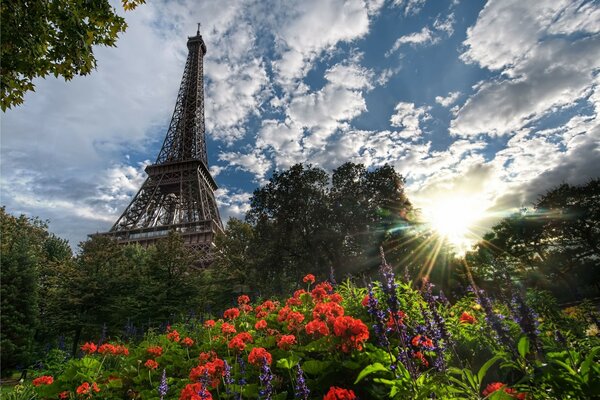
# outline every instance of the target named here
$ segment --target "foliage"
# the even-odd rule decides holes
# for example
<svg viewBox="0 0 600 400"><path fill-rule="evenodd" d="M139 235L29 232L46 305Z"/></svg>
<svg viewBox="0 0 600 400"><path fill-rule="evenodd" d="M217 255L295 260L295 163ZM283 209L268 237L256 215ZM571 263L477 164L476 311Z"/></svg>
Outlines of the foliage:
<svg viewBox="0 0 600 400"><path fill-rule="evenodd" d="M81 347L84 356L36 373L38 386L32 387L38 398L78 398L80 392L86 396L107 399L135 398L154 399L198 398L231 399L241 397L249 399L335 398L342 395L348 398L430 399L569 399L592 398L600 395L600 336L585 334L579 326L589 323L582 317L590 311L561 313L553 320L538 322L536 334L531 337L523 333L525 309L487 298L484 292L474 290L452 305L434 294L434 288L426 282L421 291L413 290L411 283L395 280L389 265L383 262L381 269L383 279L363 289L348 280L335 287L327 282L316 283L313 274L306 275L301 282L306 286L289 297L251 303L249 296L239 296L237 306L228 309L220 319L192 319L158 330L149 330L142 341L125 343L114 337L100 346L90 342ZM505 313L498 326L494 321L493 315ZM506 342L498 339L501 330L508 333Z"/></svg>
<svg viewBox="0 0 600 400"><path fill-rule="evenodd" d="M6 213L3 206L0 210L0 229L2 238L0 250L2 284L0 289L1 307L1 325L0 340L2 351L2 362L1 367L3 371L19 366L23 368L33 361L36 350L36 338L45 333L45 324L40 323L41 317L46 315L47 307L47 295L50 290L48 279L49 265L71 256L70 251L65 242L48 233L46 224L38 219L31 219L24 216L14 217Z"/></svg>
<svg viewBox="0 0 600 400"><path fill-rule="evenodd" d="M13 106L22 104L24 94L35 89L33 79L50 75L61 76L70 81L75 75L88 75L96 66L96 61L93 51L93 46L98 45L114 46L119 33L124 32L126 28L125 20L113 9L108 0L85 1L67 0L54 1L42 0L27 1L23 0L11 0L0 3L2 42L0 46L2 63L1 74L1 107L3 111ZM132 9L146 0L123 0L124 10Z"/></svg>
<svg viewBox="0 0 600 400"><path fill-rule="evenodd" d="M563 301L577 299L587 296L597 296L600 291L600 272L597 267L598 259L600 255L600 180L595 179L582 186L561 185L540 196L531 209L525 209L500 221L476 248L466 258L475 275L486 280L494 280L519 277L527 286L550 290ZM564 291L565 285L570 290Z"/></svg>
<svg viewBox="0 0 600 400"><path fill-rule="evenodd" d="M391 227L399 223L406 225L413 208L404 193L404 180L391 166L385 165L373 170L367 170L363 164L346 163L333 171L331 177L323 170L309 165L297 164L284 171L275 172L267 184L255 191L251 199L251 207L246 216L246 223L232 219L228 224L225 237L217 240L217 257L215 268L224 271L231 271L230 278L238 288L249 286L250 291L261 295L280 294L296 286L296 282L306 273L312 272L324 278L332 273L339 278L349 275L369 274L376 270L379 247L385 240Z"/></svg>

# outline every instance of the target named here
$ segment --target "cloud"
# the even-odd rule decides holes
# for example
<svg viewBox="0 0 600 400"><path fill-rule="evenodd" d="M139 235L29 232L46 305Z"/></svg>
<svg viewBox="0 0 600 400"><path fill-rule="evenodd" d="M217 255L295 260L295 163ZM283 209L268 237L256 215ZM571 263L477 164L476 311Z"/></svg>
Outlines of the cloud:
<svg viewBox="0 0 600 400"><path fill-rule="evenodd" d="M413 15L417 15L421 11L423 7L427 0L394 0L393 3L394 6L404 8L404 16Z"/></svg>
<svg viewBox="0 0 600 400"><path fill-rule="evenodd" d="M592 24L582 12L594 13L599 7L590 10L588 5L573 11L568 2L553 1L527 2L491 1L480 14L475 26L468 29L468 38L464 43L468 48L462 55L464 61L476 63L487 68L501 71L501 75L492 80L484 82L476 88L476 93L460 108L451 124L451 133L458 135L475 135L481 133L503 135L514 132L539 119L547 113L560 107L570 106L588 95L593 84L595 71L600 67L600 35L581 35L588 30L600 28L600 24ZM554 20L561 21L560 28L561 35L550 35ZM563 35L576 35L569 38Z"/></svg>
<svg viewBox="0 0 600 400"><path fill-rule="evenodd" d="M390 120L391 126L402 128L401 134L403 138L415 140L422 135L422 131L420 125L422 121L430 118L429 112L429 107L415 107L415 103L399 102L394 109L395 113L391 116Z"/></svg>
<svg viewBox="0 0 600 400"><path fill-rule="evenodd" d="M264 178L266 174L270 169L272 165L270 161L265 156L265 155L257 151L247 153L237 152L222 152L218 155L219 160L228 162L228 166L235 167L239 170L250 172L260 181Z"/></svg>
<svg viewBox="0 0 600 400"><path fill-rule="evenodd" d="M450 92L446 97L438 96L435 97L435 102L439 104L444 107L448 107L453 104L457 101L461 94L459 90L454 92Z"/></svg>
<svg viewBox="0 0 600 400"><path fill-rule="evenodd" d="M454 32L455 17L452 12L444 21L438 17L433 24L433 30L426 26L421 29L421 31L402 36L397 39L391 49L386 52L384 56L388 57L397 51L404 45L409 45L414 47L421 46L431 45L439 43L441 40L440 32L445 32L449 38Z"/></svg>
<svg viewBox="0 0 600 400"><path fill-rule="evenodd" d="M324 2L317 0L290 3L285 10L275 11L275 20L273 30L275 36L279 58L273 61L273 68L276 73L276 82L285 87L293 87L297 80L306 74L314 59L327 49L332 49L338 42L347 42L360 38L368 32L369 26L369 17L378 7L368 9L362 0L351 0L347 1L337 0Z"/></svg>
<svg viewBox="0 0 600 400"><path fill-rule="evenodd" d="M221 211L221 217L224 223L230 218L244 219L246 213L250 208L250 198L253 194L237 190L239 191L228 188L220 188L215 191L215 198L220 211Z"/></svg>

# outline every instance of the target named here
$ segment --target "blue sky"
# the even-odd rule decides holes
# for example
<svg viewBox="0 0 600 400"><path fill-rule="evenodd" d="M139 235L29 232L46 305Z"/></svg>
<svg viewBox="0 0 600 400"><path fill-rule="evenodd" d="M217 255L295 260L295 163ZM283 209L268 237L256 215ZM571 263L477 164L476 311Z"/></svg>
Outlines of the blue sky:
<svg viewBox="0 0 600 400"><path fill-rule="evenodd" d="M36 81L36 92L26 96L24 105L2 114L1 201L8 211L48 218L51 230L75 245L90 233L109 229L145 179L144 166L155 159L168 127L187 54L186 38L195 33L197 21L209 50L205 58L207 135L210 167L220 188L217 194L222 216L243 216L253 189L267 180L272 172L303 161L330 170L347 161L360 162L372 168L389 162L406 178L409 198L424 211L456 204L466 205L478 233L518 207L530 205L537 195L562 182L579 184L599 175L600 159L600 3L589 1L546 1L318 0L295 2L249 0L245 1L153 1L124 14L129 26L114 48L96 48L98 67L91 75L66 82L51 77Z"/></svg>

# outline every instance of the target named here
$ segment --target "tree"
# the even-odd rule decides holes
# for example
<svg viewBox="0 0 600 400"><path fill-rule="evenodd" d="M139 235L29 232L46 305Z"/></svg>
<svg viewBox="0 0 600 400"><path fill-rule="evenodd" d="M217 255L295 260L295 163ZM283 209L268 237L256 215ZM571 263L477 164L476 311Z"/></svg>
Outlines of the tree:
<svg viewBox="0 0 600 400"><path fill-rule="evenodd" d="M93 46L98 45L114 46L119 33L124 32L127 26L124 19L118 15L107 0L84 1L72 0L12 0L0 2L1 32L0 57L2 61L0 83L1 101L0 105L3 111L16 105L22 104L24 94L35 89L33 79L50 75L61 76L66 80L70 80L76 75L88 75L96 66L96 59L93 52ZM144 0L122 0L124 9L129 10L146 1Z"/></svg>
<svg viewBox="0 0 600 400"><path fill-rule="evenodd" d="M594 179L584 185L578 186L563 184L552 189L540 196L531 209L525 209L500 221L484 238L477 246L475 251L467 255L467 261L474 266L479 276L493 280L498 265L513 275L525 281L530 285L556 290L559 297L583 295L585 291L600 291L600 271L597 267L600 256L600 179ZM566 284L570 290L566 294L557 283Z"/></svg>
<svg viewBox="0 0 600 400"><path fill-rule="evenodd" d="M1 271L2 283L0 287L1 309L0 315L2 328L0 332L0 346L2 350L1 369L5 371L18 366L27 367L35 355L35 345L34 336L39 323L38 303L39 299L39 269L44 257L44 243L47 237L46 224L38 219L30 219L23 215L19 217L14 217L6 213L3 206L0 210L0 223L2 240L0 247Z"/></svg>

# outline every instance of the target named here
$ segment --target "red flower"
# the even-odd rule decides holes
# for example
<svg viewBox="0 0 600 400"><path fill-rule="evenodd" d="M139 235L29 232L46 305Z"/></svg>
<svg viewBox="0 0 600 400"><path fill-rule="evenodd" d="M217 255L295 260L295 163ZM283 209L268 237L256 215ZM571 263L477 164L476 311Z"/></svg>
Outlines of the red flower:
<svg viewBox="0 0 600 400"><path fill-rule="evenodd" d="M245 295L240 295L237 300L239 305L245 304L247 304L251 301L250 300L249 296Z"/></svg>
<svg viewBox="0 0 600 400"><path fill-rule="evenodd" d="M207 361L211 361L215 359L216 359L217 355L214 351L211 350L210 352L201 352L198 357L201 363L206 363Z"/></svg>
<svg viewBox="0 0 600 400"><path fill-rule="evenodd" d="M429 365L429 364L422 352L418 351L413 353L413 358L417 359L418 360L426 367L430 366Z"/></svg>
<svg viewBox="0 0 600 400"><path fill-rule="evenodd" d="M411 342L413 346L418 347L418 346L422 346L428 350L432 350L435 348L431 339L425 336L421 335L416 335L412 340Z"/></svg>
<svg viewBox="0 0 600 400"><path fill-rule="evenodd" d="M265 320L258 320L255 324L255 329L257 330L261 330L267 328L267 321Z"/></svg>
<svg viewBox="0 0 600 400"><path fill-rule="evenodd" d="M58 394L59 399L63 399L61 400L68 399L70 396L69 391L64 391Z"/></svg>
<svg viewBox="0 0 600 400"><path fill-rule="evenodd" d="M311 296L312 296L314 300L319 301L323 300L328 294L332 292L333 289L331 285L327 282L322 282L318 284L317 284L315 288L311 291Z"/></svg>
<svg viewBox="0 0 600 400"><path fill-rule="evenodd" d="M356 395L352 390L340 388L338 387L332 386L328 392L323 398L323 400L353 400L357 399Z"/></svg>
<svg viewBox="0 0 600 400"><path fill-rule="evenodd" d="M213 328L215 325L215 321L211 319L208 320L204 322L204 326L207 328Z"/></svg>
<svg viewBox="0 0 600 400"><path fill-rule="evenodd" d="M180 395L179 400L212 400L212 396L210 392L203 387L201 383L197 382L192 384L187 384L185 388L181 391Z"/></svg>
<svg viewBox="0 0 600 400"><path fill-rule="evenodd" d="M337 293L334 293L330 295L329 298L330 301L336 303L340 303L343 299L341 295Z"/></svg>
<svg viewBox="0 0 600 400"><path fill-rule="evenodd" d="M277 345L280 349L284 350L288 350L292 345L296 344L296 337L293 335L284 335L278 340Z"/></svg>
<svg viewBox="0 0 600 400"><path fill-rule="evenodd" d="M311 284L315 282L315 276L312 274L308 274L303 278L303 282L305 283L309 283Z"/></svg>
<svg viewBox="0 0 600 400"><path fill-rule="evenodd" d="M313 319L318 320L316 319L324 320L332 324L336 317L344 316L344 308L338 304L334 302L329 302L327 303L317 303L313 310Z"/></svg>
<svg viewBox="0 0 600 400"><path fill-rule="evenodd" d="M342 339L342 343L341 348L343 352L349 352L353 349L362 350L364 342L369 339L369 332L367 326L359 319L355 319L349 316L340 316L334 320L334 334Z"/></svg>
<svg viewBox="0 0 600 400"><path fill-rule="evenodd" d="M102 345L97 349L98 353L105 355L107 354L118 355L128 355L129 353L128 349L126 347L119 345L115 345L108 343Z"/></svg>
<svg viewBox="0 0 600 400"><path fill-rule="evenodd" d="M162 347L158 346L151 346L153 347L148 347L146 351L147 351L147 353L155 357L158 357L162 355L163 349Z"/></svg>
<svg viewBox="0 0 600 400"><path fill-rule="evenodd" d="M48 385L52 384L54 380L52 376L40 376L42 377L35 378L32 382L33 385L37 387L37 386L44 385Z"/></svg>
<svg viewBox="0 0 600 400"><path fill-rule="evenodd" d="M236 318L240 315L240 310L237 308L229 308L231 309L227 309L224 313L224 318L226 318L230 320L232 320Z"/></svg>
<svg viewBox="0 0 600 400"><path fill-rule="evenodd" d="M232 338L228 345L229 349L234 349L240 352L244 350L246 346L247 343L252 342L253 339L251 335L247 332L242 332Z"/></svg>
<svg viewBox="0 0 600 400"><path fill-rule="evenodd" d="M210 383L212 387L217 387L221 381L221 379L225 372L225 364L223 360L215 357L214 360L207 362L203 365L198 366L193 368L190 373L189 377L191 381L197 381L201 378L207 375L211 379Z"/></svg>
<svg viewBox="0 0 600 400"><path fill-rule="evenodd" d="M79 395L87 395L91 394L92 389L95 392L100 392L100 390L98 386L95 382L90 386L89 382L84 382L76 389L76 393Z"/></svg>
<svg viewBox="0 0 600 400"><path fill-rule="evenodd" d="M157 368L159 364L155 361L151 359L150 359L146 361L144 365L149 369L153 370Z"/></svg>
<svg viewBox="0 0 600 400"><path fill-rule="evenodd" d="M91 354L97 351L97 345L91 342L88 342L86 343L80 347L82 351L88 354Z"/></svg>
<svg viewBox="0 0 600 400"><path fill-rule="evenodd" d="M391 312L390 312L388 316L387 326L389 329L396 330L401 326L403 326L403 321L406 316L406 314L405 313L401 311L397 311L395 318Z"/></svg>
<svg viewBox="0 0 600 400"><path fill-rule="evenodd" d="M257 347L252 349L248 357L248 362L256 366L261 366L266 363L270 365L272 362L272 355L263 348L261 347Z"/></svg>
<svg viewBox="0 0 600 400"><path fill-rule="evenodd" d="M492 393L497 391L503 388L503 387L507 385L501 382L493 382L489 384L488 384L486 388L484 389L482 393L484 396L488 396Z"/></svg>
<svg viewBox="0 0 600 400"><path fill-rule="evenodd" d="M499 382L493 382L489 384L485 388L482 393L486 397L499 390L503 389L503 391L511 397L520 400L525 400L527 395L526 393L518 393L515 389L506 387L506 384Z"/></svg>
<svg viewBox="0 0 600 400"><path fill-rule="evenodd" d="M188 337L185 337L181 342L181 344L185 346L190 347L194 344L194 340Z"/></svg>
<svg viewBox="0 0 600 400"><path fill-rule="evenodd" d="M174 330L167 334L167 338L172 341L175 342L179 342L180 340L180 335L177 330Z"/></svg>
<svg viewBox="0 0 600 400"><path fill-rule="evenodd" d="M361 304L363 307L367 307L369 303L369 298L370 298L368 294L366 295L365 296L361 302Z"/></svg>
<svg viewBox="0 0 600 400"><path fill-rule="evenodd" d="M459 320L462 325L462 323L471 324L475 324L476 322L476 318L467 312L466 311L462 313Z"/></svg>
<svg viewBox="0 0 600 400"><path fill-rule="evenodd" d="M236 333L236 330L234 326L228 323L223 323L221 327L221 330L223 334L231 334Z"/></svg>
<svg viewBox="0 0 600 400"><path fill-rule="evenodd" d="M245 313L248 313L252 311L253 309L251 305L245 304L243 304L238 307Z"/></svg>
<svg viewBox="0 0 600 400"><path fill-rule="evenodd" d="M318 320L313 320L306 324L305 329L306 333L310 335L317 333L323 336L327 336L330 332L328 327L326 323L322 321Z"/></svg>
<svg viewBox="0 0 600 400"><path fill-rule="evenodd" d="M288 324L287 327L288 331L292 331L298 328L305 318L304 315L299 312L293 311L287 315L286 320Z"/></svg>

